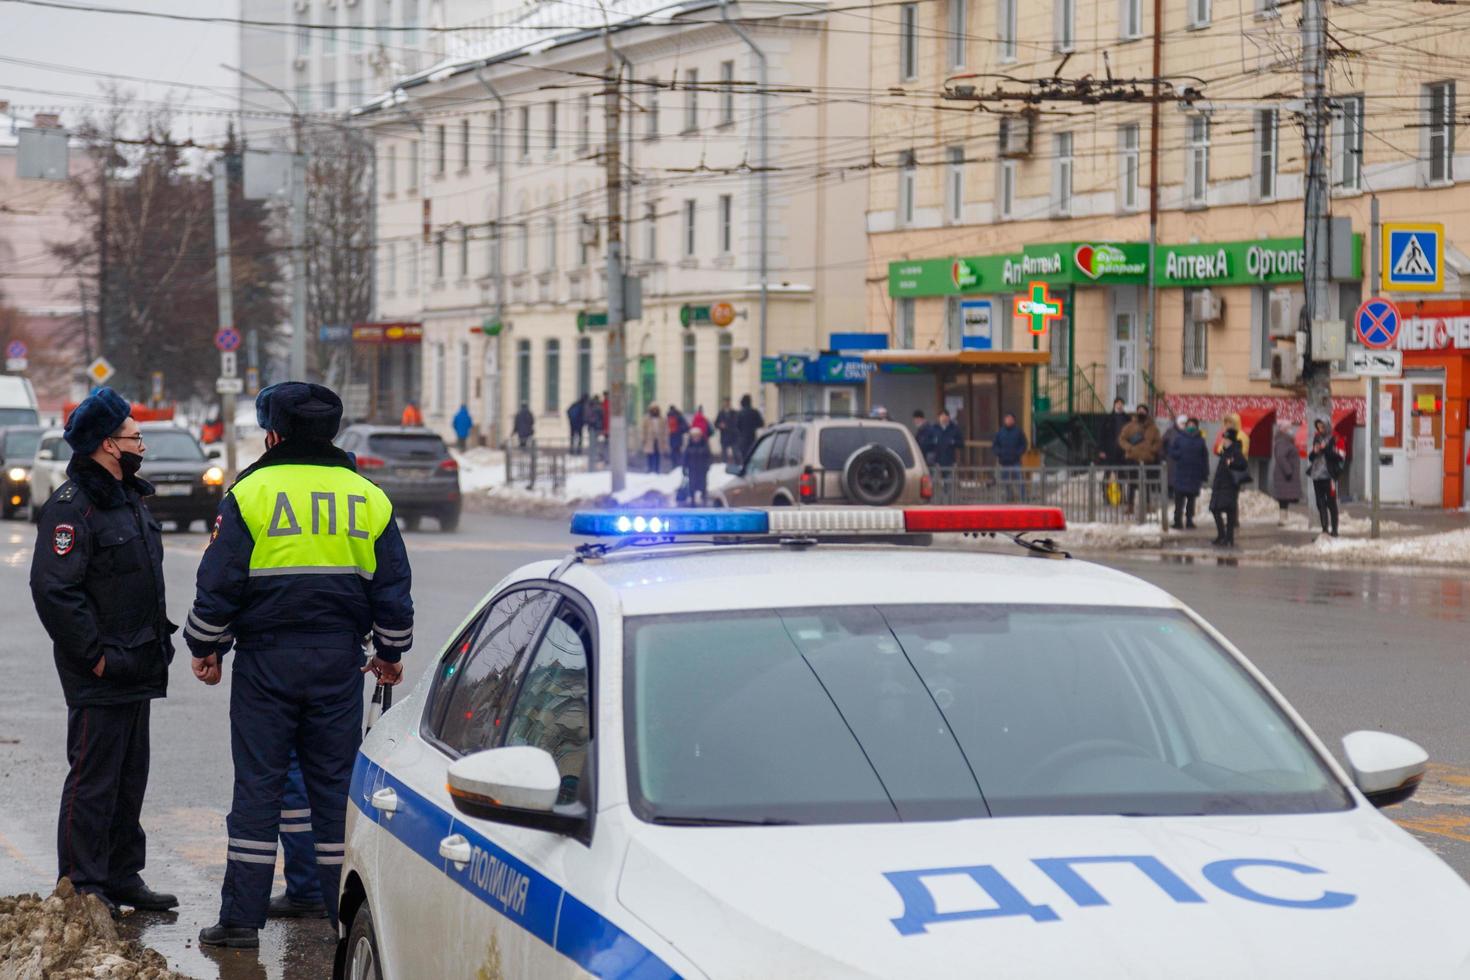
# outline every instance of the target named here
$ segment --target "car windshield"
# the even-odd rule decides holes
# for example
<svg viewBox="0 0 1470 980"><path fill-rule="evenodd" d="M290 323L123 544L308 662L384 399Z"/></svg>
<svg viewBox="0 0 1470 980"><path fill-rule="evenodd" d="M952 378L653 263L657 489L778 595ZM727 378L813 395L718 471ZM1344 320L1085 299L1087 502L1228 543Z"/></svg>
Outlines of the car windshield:
<svg viewBox="0 0 1470 980"><path fill-rule="evenodd" d="M146 447L146 459L153 462L164 461L201 461L206 458L196 439L187 431L170 429L144 429L142 433Z"/></svg>
<svg viewBox="0 0 1470 980"><path fill-rule="evenodd" d="M0 426L19 425L34 425L39 421L38 414L35 409L23 408L0 408Z"/></svg>
<svg viewBox="0 0 1470 980"><path fill-rule="evenodd" d="M1053 606L858 606L630 618L624 645L630 797L643 820L778 823L833 823L1082 814L1162 815L1315 812L1351 808L1351 798L1290 721L1238 663L1183 611Z"/></svg>
<svg viewBox="0 0 1470 980"><path fill-rule="evenodd" d="M4 441L4 455L8 458L19 462L33 459L40 439L40 431L17 430L6 433Z"/></svg>
<svg viewBox="0 0 1470 980"><path fill-rule="evenodd" d="M914 458L907 435L903 430L888 426L841 425L821 428L819 439L819 458L822 469L841 470L851 455L860 448L875 443L891 450L897 454L906 468L914 466Z"/></svg>
<svg viewBox="0 0 1470 980"><path fill-rule="evenodd" d="M373 434L368 439L369 452L387 458L414 458L428 461L437 460L447 457L448 451L442 439L436 435L428 434Z"/></svg>

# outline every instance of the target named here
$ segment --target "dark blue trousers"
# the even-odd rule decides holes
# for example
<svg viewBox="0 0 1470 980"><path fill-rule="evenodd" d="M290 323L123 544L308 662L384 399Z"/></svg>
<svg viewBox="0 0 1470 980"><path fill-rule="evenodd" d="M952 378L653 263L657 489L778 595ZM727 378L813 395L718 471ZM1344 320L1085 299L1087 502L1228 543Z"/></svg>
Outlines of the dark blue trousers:
<svg viewBox="0 0 1470 980"><path fill-rule="evenodd" d="M247 643L235 656L231 696L231 739L235 776L232 808L227 820L228 844L226 870L219 922L226 926L259 928L264 925L274 871L283 810L309 810L319 886L332 921L336 922L349 784L362 729L363 654L360 646L252 646ZM287 807L284 801L293 748L300 765L308 807Z"/></svg>
<svg viewBox="0 0 1470 980"><path fill-rule="evenodd" d="M297 904L314 904L323 902L314 846L315 842L312 832L310 801L299 763L293 748L282 802L280 838L283 853L287 895Z"/></svg>
<svg viewBox="0 0 1470 980"><path fill-rule="evenodd" d="M142 700L118 705L68 706L67 752L70 768L64 784L58 824L58 877L68 877L79 892L122 891L141 885L146 853L146 838L139 821L148 777L150 757L149 740L150 701Z"/></svg>

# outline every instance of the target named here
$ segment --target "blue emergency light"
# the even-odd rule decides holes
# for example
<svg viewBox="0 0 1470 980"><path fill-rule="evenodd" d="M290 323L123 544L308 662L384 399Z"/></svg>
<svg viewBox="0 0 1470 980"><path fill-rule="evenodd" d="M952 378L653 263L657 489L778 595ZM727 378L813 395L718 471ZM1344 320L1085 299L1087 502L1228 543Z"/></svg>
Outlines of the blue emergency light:
<svg viewBox="0 0 1470 980"><path fill-rule="evenodd" d="M577 512L571 518L571 534L599 537L660 536L765 535L770 530L766 511L742 509L710 510L596 511Z"/></svg>

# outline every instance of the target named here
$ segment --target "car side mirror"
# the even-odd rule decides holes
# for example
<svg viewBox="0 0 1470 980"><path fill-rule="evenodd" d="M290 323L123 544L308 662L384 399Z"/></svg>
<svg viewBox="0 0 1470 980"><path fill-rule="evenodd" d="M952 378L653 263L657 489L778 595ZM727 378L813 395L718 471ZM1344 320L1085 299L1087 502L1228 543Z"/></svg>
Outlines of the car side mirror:
<svg viewBox="0 0 1470 980"><path fill-rule="evenodd" d="M56 457L51 449L42 449L37 451L36 459L39 461L52 460Z"/></svg>
<svg viewBox="0 0 1470 980"><path fill-rule="evenodd" d="M223 448L217 445L211 445L206 449L207 458L211 460L219 460L224 458L224 453Z"/></svg>
<svg viewBox="0 0 1470 980"><path fill-rule="evenodd" d="M728 463L725 467L726 473L733 476L739 476L743 475L743 464L739 463Z"/></svg>
<svg viewBox="0 0 1470 980"><path fill-rule="evenodd" d="M580 837L586 833L588 822L584 808L579 805L557 807L557 801L563 786L562 776L553 757L543 749L532 746L508 746L469 754L451 763L447 770L448 790L457 810L471 817Z"/></svg>
<svg viewBox="0 0 1470 980"><path fill-rule="evenodd" d="M1428 753L1418 744L1396 735L1373 731L1356 731L1343 737L1343 745L1354 783L1375 807L1381 808L1404 802L1413 796L1427 770Z"/></svg>

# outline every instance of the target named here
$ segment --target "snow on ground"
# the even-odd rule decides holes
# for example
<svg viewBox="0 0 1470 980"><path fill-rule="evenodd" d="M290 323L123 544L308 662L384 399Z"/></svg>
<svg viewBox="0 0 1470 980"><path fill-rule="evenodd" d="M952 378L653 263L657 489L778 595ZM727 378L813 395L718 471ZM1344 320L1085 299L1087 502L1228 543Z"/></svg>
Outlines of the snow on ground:
<svg viewBox="0 0 1470 980"><path fill-rule="evenodd" d="M564 489L554 492L548 477L539 477L534 488L527 490L520 478L510 485L506 483L505 453L500 450L477 448L462 452L452 451L459 464L461 490L466 493L481 492L497 501L519 504L541 501L571 504L582 503L625 504L634 502L654 506L673 502L684 477L679 470L659 474L631 471L627 473L624 489L616 494L611 493L611 474L607 470L567 472ZM708 473L708 484L711 490L723 486L731 477L717 465ZM582 457L568 459L573 466L585 465Z"/></svg>
<svg viewBox="0 0 1470 980"><path fill-rule="evenodd" d="M1470 528L1442 533L1420 536L1371 539L1321 536L1310 544L1298 546L1277 545L1266 549L1252 552L1250 556L1268 559L1359 565L1470 565Z"/></svg>

